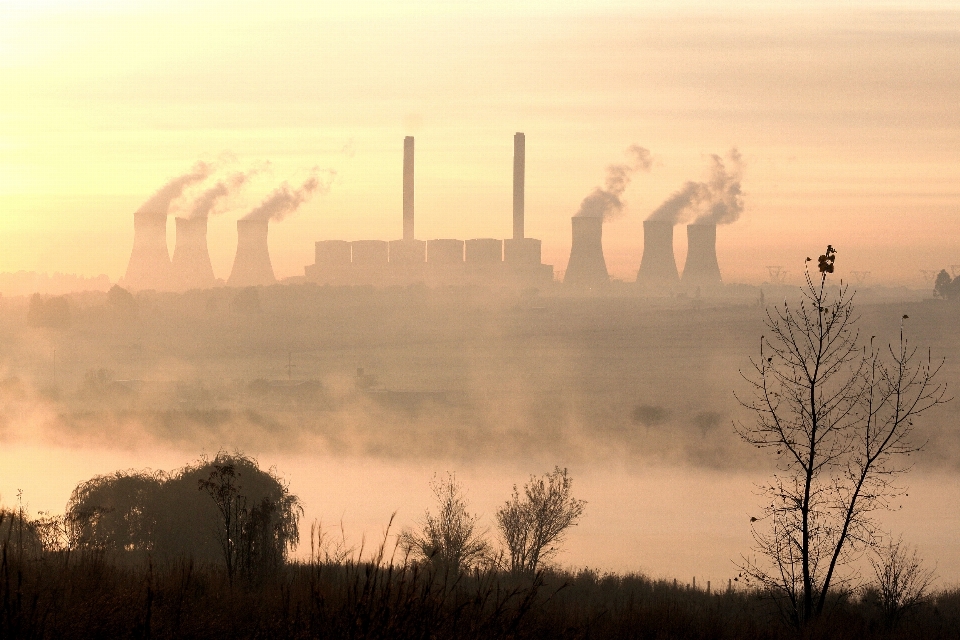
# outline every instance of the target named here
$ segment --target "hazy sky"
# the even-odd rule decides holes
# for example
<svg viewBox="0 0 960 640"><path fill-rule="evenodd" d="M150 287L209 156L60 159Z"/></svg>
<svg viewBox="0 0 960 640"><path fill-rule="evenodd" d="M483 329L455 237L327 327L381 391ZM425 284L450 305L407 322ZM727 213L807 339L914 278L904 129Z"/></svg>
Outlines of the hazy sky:
<svg viewBox="0 0 960 640"><path fill-rule="evenodd" d="M605 255L612 275L633 281L641 260L642 220L686 180L704 180L710 156L737 147L743 156L746 209L739 221L718 231L719 261L727 281L761 282L769 265L781 264L797 275L804 257L830 243L840 248L839 271L872 271L871 280L921 284L919 272L960 262L960 12L952 3L796 2L771 11L761 2L292 2L70 2L2 0L0 9L0 271L34 270L122 276L132 244L132 212L168 179L187 171L198 160L217 161L220 173L272 163L210 220L210 249L217 277L227 277L236 243L235 221L282 181L301 182L313 167L337 171L332 188L271 229L271 253L277 276L299 275L312 260L315 239L400 238L402 137L416 135L417 237L505 237L511 233L512 135L519 130L527 135L527 234L544 240L544 261L563 270L569 253L570 217L631 143L647 147L656 159L651 173L638 173L625 194L627 212L604 226ZM682 227L674 234L681 267L686 243Z"/></svg>

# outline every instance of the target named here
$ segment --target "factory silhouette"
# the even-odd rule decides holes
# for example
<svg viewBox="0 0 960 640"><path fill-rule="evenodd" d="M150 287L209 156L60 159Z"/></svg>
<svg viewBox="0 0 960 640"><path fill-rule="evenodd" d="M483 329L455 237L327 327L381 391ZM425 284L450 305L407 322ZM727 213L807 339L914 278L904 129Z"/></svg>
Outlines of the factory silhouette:
<svg viewBox="0 0 960 640"><path fill-rule="evenodd" d="M514 137L513 196L513 238L501 239L492 238L419 240L415 235L414 137L404 138L402 234L401 240L322 240L315 242L315 263L304 268L304 280L318 284L391 286L421 283L431 286L466 285L525 288L546 288L556 286L553 266L541 263L541 240L525 236L524 215L525 179L525 135L519 131ZM193 173L172 181L134 214L134 243L127 270L120 284L129 289L182 291L215 287L222 283L214 275L207 244L207 217L176 217L176 243L171 261L166 240L166 219L170 198L179 196L186 184L206 178L208 170L202 166ZM636 282L638 291L659 296L684 291L719 292L723 284L716 253L716 223L699 220L687 225L688 254L681 277L673 252L673 228L678 220L649 219L644 222L644 248ZM562 279L564 289L601 292L610 282L602 247L603 215L581 214L571 217L572 237L570 257ZM269 216L248 215L237 221L237 248L227 287L267 286L278 282L272 267L268 246ZM165 203L159 196L172 188Z"/></svg>

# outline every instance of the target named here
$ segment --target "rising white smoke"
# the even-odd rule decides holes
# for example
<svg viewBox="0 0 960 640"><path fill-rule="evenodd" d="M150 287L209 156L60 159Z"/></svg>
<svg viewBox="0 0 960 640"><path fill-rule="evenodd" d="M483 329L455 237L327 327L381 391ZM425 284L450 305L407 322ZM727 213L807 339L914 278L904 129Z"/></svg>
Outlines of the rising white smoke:
<svg viewBox="0 0 960 640"><path fill-rule="evenodd" d="M337 173L332 170L325 170L323 179L319 176L319 172L315 169L314 174L297 189L291 188L287 181L283 183L258 206L242 218L246 220L272 220L279 221L296 211L299 207L316 193L327 194Z"/></svg>
<svg viewBox="0 0 960 640"><path fill-rule="evenodd" d="M707 182L699 182L689 181L665 200L661 205L648 216L648 220L670 222L677 225L695 217L695 223L708 224L728 224L737 220L744 209L741 186L742 170L742 158L737 149L733 147L727 155L728 168L723 159L717 155L711 155L711 179Z"/></svg>
<svg viewBox="0 0 960 640"><path fill-rule="evenodd" d="M185 188L194 183L202 181L208 177L212 169L211 165L202 161L196 163L190 172L172 179L162 187L137 210L136 214L140 216L149 216L159 222L165 222L172 202L181 196Z"/></svg>
<svg viewBox="0 0 960 640"><path fill-rule="evenodd" d="M216 185L204 191L194 202L188 217L191 219L204 218L208 217L214 210L214 208L219 201L246 183L252 173L247 173L237 172L228 178L218 181Z"/></svg>
<svg viewBox="0 0 960 640"><path fill-rule="evenodd" d="M582 202L576 216L581 217L600 217L607 220L622 213L625 205L621 199L622 195L629 184L633 173L639 170L647 171L651 169L653 161L649 150L635 144L626 149L626 154L631 156L632 162L625 164L610 165L607 170L607 175L604 187L596 187Z"/></svg>

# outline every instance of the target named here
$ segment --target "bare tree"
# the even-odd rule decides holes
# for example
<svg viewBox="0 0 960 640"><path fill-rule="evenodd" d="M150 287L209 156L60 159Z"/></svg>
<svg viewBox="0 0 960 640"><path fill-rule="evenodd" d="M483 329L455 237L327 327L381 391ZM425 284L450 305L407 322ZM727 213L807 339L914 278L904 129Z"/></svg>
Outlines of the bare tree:
<svg viewBox="0 0 960 640"><path fill-rule="evenodd" d="M428 510L425 514L419 531L405 530L400 535L400 544L415 558L446 568L457 570L471 567L481 563L489 557L490 547L484 537L485 532L477 527L479 517L469 513L462 486L451 473L444 479L435 478L429 483L437 501L438 512L435 516Z"/></svg>
<svg viewBox="0 0 960 640"><path fill-rule="evenodd" d="M740 403L757 415L753 426L738 425L738 433L747 442L774 454L777 468L770 483L761 487L766 506L760 518L752 518L756 553L762 560L744 558L742 569L748 578L757 581L776 597L787 617L799 628L822 613L831 590L844 584L845 577L838 577L838 570L879 541L874 513L887 508L902 491L894 480L909 468L906 458L921 447L910 442L916 417L945 401L945 386L934 381L942 364L920 357L904 336L902 318L899 344L878 350L872 338L867 346L860 346L852 292L842 282L834 294L827 286L828 275L833 273L836 252L830 245L819 260L819 278L807 271L801 303L768 309L766 323L769 335L761 338L760 357L751 361L752 372L743 376L751 384L753 395Z"/></svg>
<svg viewBox="0 0 960 640"><path fill-rule="evenodd" d="M585 507L585 501L576 499L571 495L572 479L565 468L556 467L554 471L541 477L531 476L530 481L523 487L523 496L515 484L512 497L496 513L500 535L509 553L511 570L535 572L542 562L558 552L566 531L577 523Z"/></svg>
<svg viewBox="0 0 960 640"><path fill-rule="evenodd" d="M246 498L240 494L240 474L234 461L229 459L223 459L218 455L212 466L208 478L198 480L198 489L207 491L216 505L221 519L216 533L226 567L228 578L231 583L238 567L238 561L242 546L242 536L246 514Z"/></svg>
<svg viewBox="0 0 960 640"><path fill-rule="evenodd" d="M935 571L924 567L923 562L915 548L911 549L903 543L902 538L890 541L887 545L878 550L877 556L870 559L875 576L875 583L871 586L871 590L875 589L877 603L890 625L896 625L904 613L918 606L924 601L935 578Z"/></svg>

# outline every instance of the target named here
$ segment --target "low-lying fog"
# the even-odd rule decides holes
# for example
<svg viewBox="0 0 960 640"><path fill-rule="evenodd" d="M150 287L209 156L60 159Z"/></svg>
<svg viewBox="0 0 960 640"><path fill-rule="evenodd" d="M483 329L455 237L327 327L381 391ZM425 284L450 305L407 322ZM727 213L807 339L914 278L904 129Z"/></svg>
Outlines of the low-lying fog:
<svg viewBox="0 0 960 640"><path fill-rule="evenodd" d="M750 420L732 394L746 389L737 371L747 369L763 332L763 310L756 301L663 301L625 297L567 298L461 289L345 289L280 285L252 293L223 289L179 295L143 293L131 300L105 294L71 295L67 322L38 322L27 298L0 300L0 505L13 506L19 489L31 512L62 511L73 486L95 475L131 468L175 469L220 449L240 450L277 469L306 506L301 531L306 544L312 520L345 532L351 544L377 541L395 510L395 529L415 524L432 501L428 483L435 473L454 472L464 485L472 508L492 530L494 512L514 484L559 465L571 469L575 495L588 501L585 517L569 538L560 563L723 584L736 573L734 562L750 550L750 517L758 511L754 485L769 475L768 459L737 439L732 422ZM960 438L955 401L922 418L917 437L929 442L904 481L911 488L899 511L884 515L883 525L918 547L946 584L960 581L960 551L954 543L960 523ZM933 300L860 305L862 335L893 339L905 313L910 339L946 359L942 379L955 389L960 376L956 305Z"/></svg>

